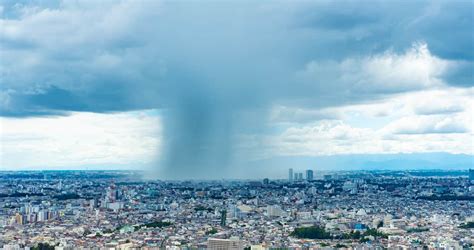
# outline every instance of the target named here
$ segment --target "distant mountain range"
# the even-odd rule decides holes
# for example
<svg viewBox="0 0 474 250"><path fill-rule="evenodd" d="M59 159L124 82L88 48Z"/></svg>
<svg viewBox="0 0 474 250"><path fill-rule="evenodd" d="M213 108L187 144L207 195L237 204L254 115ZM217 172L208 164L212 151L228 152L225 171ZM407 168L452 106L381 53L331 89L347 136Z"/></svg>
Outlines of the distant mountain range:
<svg viewBox="0 0 474 250"><path fill-rule="evenodd" d="M307 169L330 171L351 170L397 170L420 169L428 169L457 170L474 168L474 155L441 153L416 153L412 154L368 154L346 155L320 156L292 156L278 157L250 162L250 166L255 175L265 175L277 171L286 175L287 168L292 168L296 171L303 171Z"/></svg>
<svg viewBox="0 0 474 250"><path fill-rule="evenodd" d="M224 178L247 178L256 179L268 177L269 178L279 178L286 179L288 176L288 169L293 168L295 172L302 172L308 169L312 169L317 176L319 171L336 171L369 170L466 170L470 168L474 168L474 155L441 153L414 153L412 154L368 154L346 155L318 156L284 156L252 161L247 161L244 159L240 162L229 168ZM111 166L105 165L93 165L69 167L53 167L10 169L2 169L5 170L130 170L159 169L155 166L148 166L136 164L132 165L125 165L115 164ZM221 179L223 176L215 176L215 173L209 172L209 178Z"/></svg>

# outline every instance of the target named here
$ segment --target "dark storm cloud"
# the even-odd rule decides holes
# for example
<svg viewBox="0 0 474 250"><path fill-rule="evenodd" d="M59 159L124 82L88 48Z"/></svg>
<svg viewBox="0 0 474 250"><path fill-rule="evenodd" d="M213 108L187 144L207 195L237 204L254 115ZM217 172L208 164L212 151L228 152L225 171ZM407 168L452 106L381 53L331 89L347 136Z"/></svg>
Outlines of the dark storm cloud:
<svg viewBox="0 0 474 250"><path fill-rule="evenodd" d="M462 61L464 62L460 62L456 68L446 74L445 79L451 85L461 87L473 87L474 85L474 62L472 61Z"/></svg>
<svg viewBox="0 0 474 250"><path fill-rule="evenodd" d="M207 166L218 175L226 170L219 165L227 165L233 158L234 134L238 131L261 129L269 115L268 111L274 104L308 108L320 108L372 101L392 94L424 88L410 82L402 86L389 86L377 76L358 75L360 60L370 60L374 54L382 54L390 50L399 54L410 48L414 42L426 41L434 56L444 59L461 60L471 66L473 58L472 17L472 1L413 2L304 2L206 2L202 3L184 2L133 1L109 2L66 2L32 2L29 6L4 1L1 36L0 83L1 116L26 116L50 114L65 114L69 111L109 112L153 108L164 109L166 173L171 176L186 172L197 176L206 175L197 166ZM450 71L448 76L442 75L448 84L464 87L473 86L468 66L465 70Z"/></svg>

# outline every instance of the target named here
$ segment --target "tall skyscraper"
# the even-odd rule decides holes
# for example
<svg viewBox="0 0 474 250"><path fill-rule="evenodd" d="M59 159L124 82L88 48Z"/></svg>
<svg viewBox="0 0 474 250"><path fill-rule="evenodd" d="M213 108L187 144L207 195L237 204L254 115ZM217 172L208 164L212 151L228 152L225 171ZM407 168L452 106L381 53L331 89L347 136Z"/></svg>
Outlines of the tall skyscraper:
<svg viewBox="0 0 474 250"><path fill-rule="evenodd" d="M117 195L118 193L116 187L114 183L112 183L108 188L106 192L106 201L112 203L116 201L117 199Z"/></svg>
<svg viewBox="0 0 474 250"><path fill-rule="evenodd" d="M220 220L220 224L223 228L226 224L226 219L227 211L226 209L222 209L220 212L221 216Z"/></svg>
<svg viewBox="0 0 474 250"><path fill-rule="evenodd" d="M308 181L312 181L314 178L313 174L313 170L306 170L306 180Z"/></svg>
<svg viewBox="0 0 474 250"><path fill-rule="evenodd" d="M289 177L288 178L290 182L293 181L294 175L293 174L293 170L291 167L289 170Z"/></svg>
<svg viewBox="0 0 474 250"><path fill-rule="evenodd" d="M472 181L474 181L474 169L469 169L469 179Z"/></svg>

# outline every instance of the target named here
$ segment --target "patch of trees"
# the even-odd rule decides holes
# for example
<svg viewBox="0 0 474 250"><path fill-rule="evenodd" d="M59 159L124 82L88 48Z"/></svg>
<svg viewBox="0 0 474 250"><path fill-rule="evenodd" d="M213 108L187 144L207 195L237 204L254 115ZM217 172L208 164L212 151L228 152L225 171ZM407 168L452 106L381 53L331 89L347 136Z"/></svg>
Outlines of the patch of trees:
<svg viewBox="0 0 474 250"><path fill-rule="evenodd" d="M407 233L413 233L422 232L429 231L429 228L411 228L407 230Z"/></svg>
<svg viewBox="0 0 474 250"><path fill-rule="evenodd" d="M467 229L473 229L474 227L474 222L468 222L464 224L462 224L458 227L460 228Z"/></svg>
<svg viewBox="0 0 474 250"><path fill-rule="evenodd" d="M391 192L395 190L396 189L405 187L405 184L397 183L379 183L378 185L379 187Z"/></svg>
<svg viewBox="0 0 474 250"><path fill-rule="evenodd" d="M62 194L53 196L54 199L61 200L78 199L82 197L77 194L72 193L68 194Z"/></svg>
<svg viewBox="0 0 474 250"><path fill-rule="evenodd" d="M166 227L172 225L172 223L168 222L160 221L156 221L154 222L147 223L140 225L134 226L135 231L139 230L140 229L145 227L146 228L161 228Z"/></svg>
<svg viewBox="0 0 474 250"><path fill-rule="evenodd" d="M417 199L428 200L434 201L435 200L447 200L451 201L455 200L468 201L474 201L474 196L464 196L446 195L433 195L431 196L421 196L417 197Z"/></svg>
<svg viewBox="0 0 474 250"><path fill-rule="evenodd" d="M44 175L42 174L36 173L38 174L30 173L18 173L16 174L9 174L4 176L5 179L43 179L44 177Z"/></svg>
<svg viewBox="0 0 474 250"><path fill-rule="evenodd" d="M44 196L44 194L42 193L26 193L14 192L16 193L6 194L2 193L0 194L0 198L9 197L24 197L29 196L27 197L38 196Z"/></svg>
<svg viewBox="0 0 474 250"><path fill-rule="evenodd" d="M326 231L325 230L324 228L316 226L312 227L310 227L296 228L290 235L298 238L317 239L332 239L332 237L330 233Z"/></svg>
<svg viewBox="0 0 474 250"><path fill-rule="evenodd" d="M203 206L197 206L193 209L196 211L205 211L210 212L214 211L214 209L205 207Z"/></svg>
<svg viewBox="0 0 474 250"><path fill-rule="evenodd" d="M34 250L54 250L56 246L50 245L47 243L38 243L38 244L32 247L31 249Z"/></svg>
<svg viewBox="0 0 474 250"><path fill-rule="evenodd" d="M364 232L358 231L351 231L350 233L346 233L337 235L332 235L323 228L322 227L314 226L315 227L310 227L296 228L290 235L294 237L300 238L313 239L350 239L359 240L363 239L367 236L370 236L384 238L388 238L388 235L381 232L376 229L368 229Z"/></svg>
<svg viewBox="0 0 474 250"><path fill-rule="evenodd" d="M212 235L217 233L219 231L215 228L213 228L205 233L207 234L205 235Z"/></svg>
<svg viewBox="0 0 474 250"><path fill-rule="evenodd" d="M363 234L363 236L372 236L377 237L388 238L388 235L381 232L376 229L371 228L371 229L366 230Z"/></svg>

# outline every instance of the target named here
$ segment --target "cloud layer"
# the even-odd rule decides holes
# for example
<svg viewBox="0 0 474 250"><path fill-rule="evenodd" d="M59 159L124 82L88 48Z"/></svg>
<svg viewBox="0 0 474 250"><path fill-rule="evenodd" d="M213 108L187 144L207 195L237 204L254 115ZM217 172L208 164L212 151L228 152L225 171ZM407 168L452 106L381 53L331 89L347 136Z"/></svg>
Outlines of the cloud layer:
<svg viewBox="0 0 474 250"><path fill-rule="evenodd" d="M160 137L155 136L161 131L159 118L147 115L145 111L116 114L76 113L55 118L43 117L38 117L26 119L16 119L0 118L1 143L0 148L0 169L33 169L38 168L42 169L95 168L130 169L134 166L150 164L160 148Z"/></svg>
<svg viewBox="0 0 474 250"><path fill-rule="evenodd" d="M240 150L251 145L262 145L271 140L274 154L310 153L320 150L316 141L338 144L326 153L359 152L348 147L375 141L384 146L360 146L368 151L400 152L425 151L430 143L415 148L396 146L387 141L390 136L410 145L417 142L402 136L472 134L465 106L452 98L431 102L432 94L448 95L452 93L471 101L473 59L472 12L473 4L469 1L419 1L411 3L368 2L364 4L350 1L332 2L219 2L127 1L62 1L17 3L6 1L1 8L0 113L2 117L21 117L56 116L61 119L76 112L108 113L150 109L159 110L163 133L155 134L163 140L160 161L167 176L186 174L193 176L206 175L206 170L222 175L226 173L224 166L233 165L236 158L245 157L236 152L251 151L250 155L267 155L259 148ZM367 105L377 113L372 120L384 124L375 129L373 124L361 123L346 111ZM429 93L410 106L410 116L403 118L404 108L392 105L394 98L408 98L414 93ZM433 147L446 152L466 152L465 140L453 137L448 147ZM298 142L307 146L282 149L281 145ZM375 108L372 103L387 105L392 110ZM257 138L255 142L241 140L248 137ZM332 120L318 125L320 120ZM349 138L353 141L339 142Z"/></svg>
<svg viewBox="0 0 474 250"><path fill-rule="evenodd" d="M166 107L185 91L190 95L214 95L213 102L229 103L233 106L250 106L286 98L289 102L331 95L342 98L337 103L358 101L357 95L365 94L398 92L446 84L472 86L472 81L456 82L457 78L472 80L472 74L465 76L472 67L472 19L470 2L419 2L399 6L395 4L378 2L366 5L351 2L329 3L324 2L291 4L266 2L259 3L245 2L195 4L197 3L115 1L98 3L67 1L42 5L11 3L2 7L4 17L1 22L2 115L30 115L62 111L88 111L99 112ZM317 105L336 105L332 100L320 100ZM378 7L388 11L382 16ZM69 100L67 104L60 99L65 97Z"/></svg>

